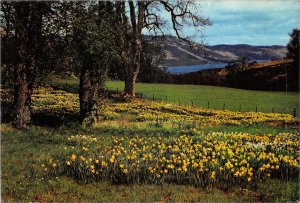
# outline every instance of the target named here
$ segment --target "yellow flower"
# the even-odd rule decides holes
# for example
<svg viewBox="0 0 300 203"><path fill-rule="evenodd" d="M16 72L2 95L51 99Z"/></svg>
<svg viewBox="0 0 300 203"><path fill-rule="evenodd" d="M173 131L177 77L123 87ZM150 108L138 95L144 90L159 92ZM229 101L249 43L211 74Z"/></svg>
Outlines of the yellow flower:
<svg viewBox="0 0 300 203"><path fill-rule="evenodd" d="M104 161L102 161L101 165L104 167L108 166L106 165L108 164Z"/></svg>
<svg viewBox="0 0 300 203"><path fill-rule="evenodd" d="M198 165L195 161L192 165L192 167L196 168Z"/></svg>
<svg viewBox="0 0 300 203"><path fill-rule="evenodd" d="M120 164L120 168L124 168L124 164Z"/></svg>
<svg viewBox="0 0 300 203"><path fill-rule="evenodd" d="M248 177L247 180L249 183L251 181L251 177Z"/></svg>
<svg viewBox="0 0 300 203"><path fill-rule="evenodd" d="M67 165L71 165L71 162L69 161L66 162Z"/></svg>
<svg viewBox="0 0 300 203"><path fill-rule="evenodd" d="M128 169L124 169L123 171L126 175L128 173Z"/></svg>
<svg viewBox="0 0 300 203"><path fill-rule="evenodd" d="M171 169L175 168L173 167L175 166L171 164L170 163L167 167Z"/></svg>
<svg viewBox="0 0 300 203"><path fill-rule="evenodd" d="M74 161L76 160L76 155L74 154L71 155L71 160Z"/></svg>
<svg viewBox="0 0 300 203"><path fill-rule="evenodd" d="M55 167L58 165L55 163L53 163L52 166Z"/></svg>
<svg viewBox="0 0 300 203"><path fill-rule="evenodd" d="M216 174L214 170L211 174L210 178L213 179L217 178L216 177Z"/></svg>
<svg viewBox="0 0 300 203"><path fill-rule="evenodd" d="M110 158L110 162L113 163L114 163L115 159L115 156L113 156Z"/></svg>

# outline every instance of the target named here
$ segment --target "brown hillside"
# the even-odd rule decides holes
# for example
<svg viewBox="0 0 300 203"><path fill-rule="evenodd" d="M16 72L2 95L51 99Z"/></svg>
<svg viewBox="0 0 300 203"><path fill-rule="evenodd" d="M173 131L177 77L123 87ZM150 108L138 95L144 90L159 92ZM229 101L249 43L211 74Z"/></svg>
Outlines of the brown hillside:
<svg viewBox="0 0 300 203"><path fill-rule="evenodd" d="M214 69L204 70L196 72L178 75L172 75L168 76L164 82L180 84L190 84L211 85L232 87L245 89L260 90L283 91L287 90L290 91L299 91L299 69L296 65L292 60L277 60L275 61L266 62L260 63L254 63L250 64L245 70L240 70L236 72L229 69Z"/></svg>

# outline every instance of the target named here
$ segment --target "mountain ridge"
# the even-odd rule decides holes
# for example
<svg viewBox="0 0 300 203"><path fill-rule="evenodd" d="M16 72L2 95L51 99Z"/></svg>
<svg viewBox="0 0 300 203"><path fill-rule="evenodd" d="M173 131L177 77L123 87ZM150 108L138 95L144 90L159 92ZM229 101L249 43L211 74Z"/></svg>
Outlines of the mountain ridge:
<svg viewBox="0 0 300 203"><path fill-rule="evenodd" d="M230 45L226 44L210 45L204 45L200 51L193 49L186 43L180 40L173 36L165 36L164 43L161 47L165 57L160 63L161 66L179 66L198 65L210 63L212 64L217 63L226 63L237 58L245 56L250 60L279 60L284 58L286 54L287 50L285 46L279 45L272 45L268 46L264 45L234 44Z"/></svg>

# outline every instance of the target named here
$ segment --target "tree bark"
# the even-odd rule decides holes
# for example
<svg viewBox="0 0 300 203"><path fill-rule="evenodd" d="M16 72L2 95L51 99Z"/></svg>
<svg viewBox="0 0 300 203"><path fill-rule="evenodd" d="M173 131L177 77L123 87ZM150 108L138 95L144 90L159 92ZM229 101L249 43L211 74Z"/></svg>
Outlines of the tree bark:
<svg viewBox="0 0 300 203"><path fill-rule="evenodd" d="M26 74L24 70L25 69L24 64L18 64L15 71L15 75L17 82L15 85L14 96L14 107L15 105L13 124L16 128L20 128L21 129L26 128L29 123L30 123L31 117L31 113L30 109L31 103L32 85L30 85L26 79Z"/></svg>
<svg viewBox="0 0 300 203"><path fill-rule="evenodd" d="M141 63L142 41L142 32L144 20L145 11L146 7L145 6L145 2L138 2L138 15L136 18L134 6L132 1L129 1L130 12L130 16L133 33L133 38L130 42L130 46L132 49L133 58L131 63L126 63L128 67L125 67L125 85L124 92L131 96L131 97L135 97L135 85L138 74L140 69Z"/></svg>
<svg viewBox="0 0 300 203"><path fill-rule="evenodd" d="M135 87L136 79L138 74L139 68L138 69L135 73L131 73L128 69L131 69L131 67L129 68L128 67L126 73L127 72L125 76L125 83L124 92L133 97L135 97Z"/></svg>
<svg viewBox="0 0 300 203"><path fill-rule="evenodd" d="M29 34L28 25L30 22L30 3L26 2L16 2L15 5L16 19L18 24L15 31L17 43L17 58L16 63L14 67L14 78L15 82L14 89L14 102L13 125L17 128L26 128L30 122L31 118L30 112L31 96L31 91L29 87L28 79L31 77L28 74L28 70L30 65L30 54L28 53L29 49L28 36Z"/></svg>
<svg viewBox="0 0 300 203"><path fill-rule="evenodd" d="M97 67L88 60L84 60L83 66L81 70L80 81L79 93L80 107L80 112L83 124L86 125L90 125L96 122L100 116L100 112L102 104L101 104L104 94L103 82L103 78L102 77L106 74L104 73L99 73L99 71L97 71Z"/></svg>
<svg viewBox="0 0 300 203"><path fill-rule="evenodd" d="M16 49L17 53L16 62L14 66L14 78L15 82L14 95L14 103L15 109L13 115L13 125L17 128L26 128L30 122L31 118L31 114L30 110L31 106L31 97L33 88L33 84L35 80L35 75L37 74L39 57L42 51L42 18L45 12L43 8L44 8L45 4L44 2L14 2L14 5L16 17L15 33L17 45Z"/></svg>

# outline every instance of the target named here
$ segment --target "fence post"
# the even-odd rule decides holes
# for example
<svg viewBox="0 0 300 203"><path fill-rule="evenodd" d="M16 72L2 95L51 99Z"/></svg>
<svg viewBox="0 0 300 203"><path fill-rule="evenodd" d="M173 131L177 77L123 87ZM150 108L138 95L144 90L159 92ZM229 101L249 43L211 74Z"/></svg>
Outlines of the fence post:
<svg viewBox="0 0 300 203"><path fill-rule="evenodd" d="M258 109L257 110L257 105L256 108L256 113Z"/></svg>
<svg viewBox="0 0 300 203"><path fill-rule="evenodd" d="M225 102L223 105L223 110L225 110Z"/></svg>
<svg viewBox="0 0 300 203"><path fill-rule="evenodd" d="M166 105L168 102L167 96L165 96L165 97L166 101Z"/></svg>
<svg viewBox="0 0 300 203"><path fill-rule="evenodd" d="M178 97L178 101L180 107L180 99Z"/></svg>
<svg viewBox="0 0 300 203"><path fill-rule="evenodd" d="M119 92L117 87L117 95L119 95Z"/></svg>
<svg viewBox="0 0 300 203"><path fill-rule="evenodd" d="M193 100L191 100L192 108L194 105L193 104Z"/></svg>
<svg viewBox="0 0 300 203"><path fill-rule="evenodd" d="M141 98L143 98L143 93L141 91Z"/></svg>
<svg viewBox="0 0 300 203"><path fill-rule="evenodd" d="M294 118L296 118L296 108L294 108L293 113Z"/></svg>
<svg viewBox="0 0 300 203"><path fill-rule="evenodd" d="M272 106L272 113L274 113L274 108Z"/></svg>
<svg viewBox="0 0 300 203"><path fill-rule="evenodd" d="M239 112L241 112L241 104L239 107Z"/></svg>
<svg viewBox="0 0 300 203"><path fill-rule="evenodd" d="M152 101L154 101L154 92L153 94Z"/></svg>
<svg viewBox="0 0 300 203"><path fill-rule="evenodd" d="M208 101L208 110L210 107L210 103Z"/></svg>

